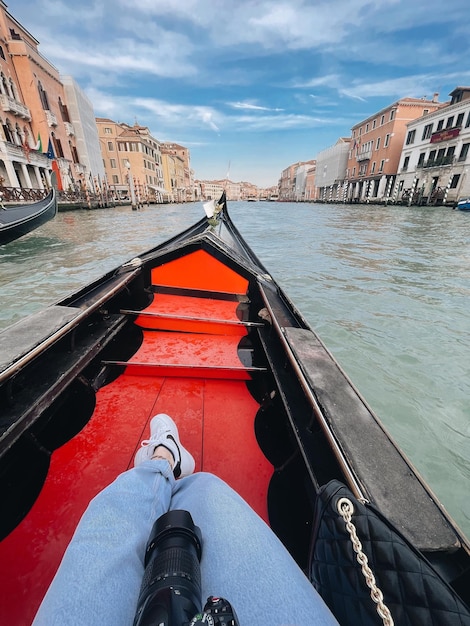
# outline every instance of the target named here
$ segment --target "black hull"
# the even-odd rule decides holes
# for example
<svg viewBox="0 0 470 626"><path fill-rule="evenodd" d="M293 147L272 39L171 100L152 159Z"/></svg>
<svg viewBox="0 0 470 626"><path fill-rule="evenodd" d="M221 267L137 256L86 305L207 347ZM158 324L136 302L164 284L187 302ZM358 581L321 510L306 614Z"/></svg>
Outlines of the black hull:
<svg viewBox="0 0 470 626"><path fill-rule="evenodd" d="M53 189L44 199L38 202L18 207L4 209L0 209L0 246L20 238L54 218L57 212L57 203L56 194Z"/></svg>

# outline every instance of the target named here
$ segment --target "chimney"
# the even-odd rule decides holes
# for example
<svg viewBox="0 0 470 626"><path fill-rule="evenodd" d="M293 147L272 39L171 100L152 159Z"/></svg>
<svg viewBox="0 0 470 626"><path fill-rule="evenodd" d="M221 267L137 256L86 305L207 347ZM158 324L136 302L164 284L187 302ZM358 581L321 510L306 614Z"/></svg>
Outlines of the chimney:
<svg viewBox="0 0 470 626"><path fill-rule="evenodd" d="M433 97L432 102L436 103L438 102L439 94L440 93L436 92L433 95Z"/></svg>

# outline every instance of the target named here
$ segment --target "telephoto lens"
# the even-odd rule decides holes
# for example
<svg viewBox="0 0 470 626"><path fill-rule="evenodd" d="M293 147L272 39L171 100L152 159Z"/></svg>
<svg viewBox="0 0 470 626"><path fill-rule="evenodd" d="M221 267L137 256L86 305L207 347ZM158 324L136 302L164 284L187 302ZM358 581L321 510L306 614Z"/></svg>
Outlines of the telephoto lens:
<svg viewBox="0 0 470 626"><path fill-rule="evenodd" d="M157 519L153 526L147 545L145 559L145 570L137 606L134 626L180 626L189 622L201 608L201 578L199 562L201 557L202 541L201 531L194 523L189 512L182 510L174 510L166 513Z"/></svg>

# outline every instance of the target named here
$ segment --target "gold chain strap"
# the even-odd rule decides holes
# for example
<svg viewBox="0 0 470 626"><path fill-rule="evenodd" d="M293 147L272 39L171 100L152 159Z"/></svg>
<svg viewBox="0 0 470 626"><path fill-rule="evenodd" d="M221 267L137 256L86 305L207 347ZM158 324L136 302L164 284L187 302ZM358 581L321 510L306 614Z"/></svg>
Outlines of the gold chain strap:
<svg viewBox="0 0 470 626"><path fill-rule="evenodd" d="M368 564L368 559L362 548L362 545L357 535L355 526L352 522L352 515L354 511L354 507L351 501L347 498L340 498L337 503L337 509L339 513L344 520L355 552L357 561L360 565L367 585L371 591L370 595L376 606L377 612L382 619L385 626L394 626L394 622L389 609L384 603L383 595L381 591L377 586L374 574Z"/></svg>

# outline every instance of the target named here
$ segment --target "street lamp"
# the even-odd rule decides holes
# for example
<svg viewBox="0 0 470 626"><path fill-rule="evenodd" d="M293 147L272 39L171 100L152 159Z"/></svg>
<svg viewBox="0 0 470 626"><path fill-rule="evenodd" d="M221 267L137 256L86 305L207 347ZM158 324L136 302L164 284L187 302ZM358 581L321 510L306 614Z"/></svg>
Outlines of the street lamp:
<svg viewBox="0 0 470 626"><path fill-rule="evenodd" d="M135 195L134 184L129 160L127 160L123 163L128 170L128 174L129 186L131 197L131 206L132 210L137 210L136 198Z"/></svg>

